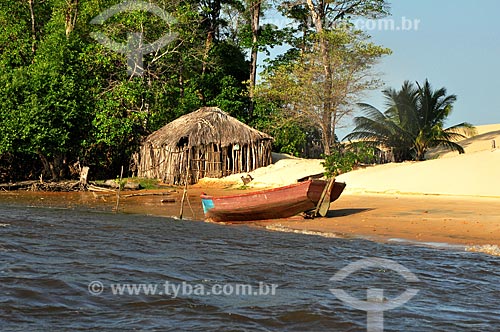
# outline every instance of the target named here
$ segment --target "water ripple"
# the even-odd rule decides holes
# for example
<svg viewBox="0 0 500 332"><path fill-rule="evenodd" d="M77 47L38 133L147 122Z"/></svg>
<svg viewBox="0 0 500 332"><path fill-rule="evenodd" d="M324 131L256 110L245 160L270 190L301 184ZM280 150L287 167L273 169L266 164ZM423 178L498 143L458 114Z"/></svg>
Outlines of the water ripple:
<svg viewBox="0 0 500 332"><path fill-rule="evenodd" d="M418 294L403 306L384 313L386 331L493 331L500 325L500 310L498 305L500 274L498 257L447 247L431 246L419 247L399 242L384 244L355 239L344 239L307 234L275 232L241 226L223 226L198 222L182 222L163 218L69 210L19 207L0 205L0 325L3 331L49 330L58 331L115 331L119 330L180 331L366 331L366 313L352 308L335 297L329 289L339 287L361 300L366 299L368 288L382 288L387 302L411 286L419 289ZM179 294L176 298L168 294L112 295L112 285L125 283L162 285L166 282L174 284L204 285L208 290L218 285L248 284L258 287L259 283L278 285L275 295L256 296ZM369 257L389 259L406 267L421 280L411 285L397 272L381 268L371 268L353 273L340 284L333 284L329 279L352 262ZM93 296L87 287L91 281L101 282L105 288L102 293Z"/></svg>

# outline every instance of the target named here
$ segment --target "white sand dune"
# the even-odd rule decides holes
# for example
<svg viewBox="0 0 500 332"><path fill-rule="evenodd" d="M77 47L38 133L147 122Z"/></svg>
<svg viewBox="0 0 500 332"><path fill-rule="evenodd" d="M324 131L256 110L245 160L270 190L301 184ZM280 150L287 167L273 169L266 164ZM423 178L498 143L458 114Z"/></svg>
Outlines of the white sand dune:
<svg viewBox="0 0 500 332"><path fill-rule="evenodd" d="M337 180L347 182L346 193L394 193L481 196L487 196L500 197L500 124L477 127L477 135L459 142L464 148L467 153L460 155L456 152L450 152L442 150L434 150L431 155L433 159L421 162L393 163L373 166L340 175ZM312 160L295 158L281 155L274 155L279 161L267 167L258 169L250 173L254 180L247 185L254 188L276 187L294 183L298 179L306 176L323 172L322 160ZM202 179L200 184L214 182L238 186L242 185L241 176L247 174L236 174L222 179ZM492 140L496 141L497 149L492 149Z"/></svg>
<svg viewBox="0 0 500 332"><path fill-rule="evenodd" d="M461 155L456 152L450 152L446 150L435 150L427 157L436 159L419 162L394 163L374 166L340 175L338 179L347 183L346 192L404 193L485 196L500 196L500 124L477 126L477 135L458 142L463 146L466 153ZM492 139L496 142L497 149L492 149Z"/></svg>
<svg viewBox="0 0 500 332"><path fill-rule="evenodd" d="M453 157L417 162L380 165L339 175L338 179L347 183L347 192L402 193L436 194L447 195L500 196L500 148L493 151L484 151L465 154Z"/></svg>
<svg viewBox="0 0 500 332"><path fill-rule="evenodd" d="M492 141L495 141L495 145L500 148L500 124L494 124L492 125L484 125L476 127L477 132L475 136L468 138L458 142L464 149L466 153L470 153L483 151L487 151L492 149ZM457 154L457 152L453 152L440 148L431 150L427 155L428 159L442 158L455 157Z"/></svg>
<svg viewBox="0 0 500 332"><path fill-rule="evenodd" d="M324 168L322 165L323 160L319 159L302 159L283 154L277 154L273 153L273 157L274 163L266 167L259 168L249 173L236 174L220 179L204 178L200 180L200 185L207 184L211 182L220 182L237 187L244 185L240 177L249 174L255 179L248 184L248 187L253 188L266 188L282 186L297 182L298 179L311 175L324 172Z"/></svg>

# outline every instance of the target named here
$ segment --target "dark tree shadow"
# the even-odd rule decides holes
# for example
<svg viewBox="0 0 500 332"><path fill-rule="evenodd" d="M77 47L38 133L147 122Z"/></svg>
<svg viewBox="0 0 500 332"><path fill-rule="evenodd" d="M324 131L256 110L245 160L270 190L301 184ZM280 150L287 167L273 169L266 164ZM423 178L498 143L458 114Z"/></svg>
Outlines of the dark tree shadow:
<svg viewBox="0 0 500 332"><path fill-rule="evenodd" d="M348 209L337 209L329 210L326 216L328 218L346 216L357 214L368 211L375 210L372 208L352 208Z"/></svg>

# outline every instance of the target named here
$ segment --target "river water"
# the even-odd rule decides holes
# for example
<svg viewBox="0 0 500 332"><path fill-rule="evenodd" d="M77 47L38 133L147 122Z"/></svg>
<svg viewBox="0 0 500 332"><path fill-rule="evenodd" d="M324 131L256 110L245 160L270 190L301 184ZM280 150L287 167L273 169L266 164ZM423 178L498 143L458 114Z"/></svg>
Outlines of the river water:
<svg viewBox="0 0 500 332"><path fill-rule="evenodd" d="M66 209L60 208L28 207L13 203L0 203L0 331L325 331L375 331L373 323L383 325L384 331L500 331L500 266L498 257L447 248L434 248L400 244L385 244L356 239L340 239L300 234L274 232L250 227L221 225L130 214L114 214L79 208ZM391 310L371 312L377 319L367 324L367 311L355 309L338 298L330 289L341 289L364 304L368 293L378 293L378 310L409 289L419 290L415 296ZM350 274L333 281L329 279L361 262ZM240 285L253 290L249 293L236 292ZM409 279L405 269L417 279ZM377 261L380 266L370 266Z"/></svg>

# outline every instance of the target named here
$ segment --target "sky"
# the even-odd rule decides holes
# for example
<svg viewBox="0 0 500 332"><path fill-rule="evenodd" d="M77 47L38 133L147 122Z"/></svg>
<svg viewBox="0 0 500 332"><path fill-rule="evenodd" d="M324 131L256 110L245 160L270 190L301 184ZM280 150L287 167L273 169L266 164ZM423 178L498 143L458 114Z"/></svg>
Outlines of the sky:
<svg viewBox="0 0 500 332"><path fill-rule="evenodd" d="M449 126L463 122L468 122L475 125L500 123L500 102L496 100L500 93L500 0L395 0L390 1L391 11L389 18L394 20L395 30L379 28L373 22L359 21L359 26L372 36L372 42L391 49L393 53L383 58L374 69L380 76L385 85L381 88L366 94L364 101L384 111L384 100L381 90L388 87L399 89L405 80L422 82L427 78L435 90L445 86L448 94L455 94L457 98L453 111L445 125ZM345 121L345 127L338 130L340 140L353 129L352 119Z"/></svg>

